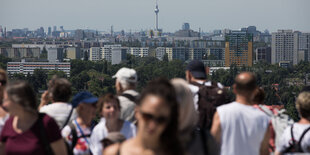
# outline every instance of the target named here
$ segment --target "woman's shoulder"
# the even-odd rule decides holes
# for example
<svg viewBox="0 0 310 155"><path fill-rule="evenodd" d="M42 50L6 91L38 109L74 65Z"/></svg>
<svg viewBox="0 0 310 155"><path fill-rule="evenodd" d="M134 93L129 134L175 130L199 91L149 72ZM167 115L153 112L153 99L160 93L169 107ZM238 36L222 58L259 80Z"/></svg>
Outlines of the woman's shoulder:
<svg viewBox="0 0 310 155"><path fill-rule="evenodd" d="M111 145L104 150L103 154L106 155L116 155L123 154L120 152L126 152L126 154L132 154L132 152L130 153L129 151L135 150L132 148L136 145L133 145L133 141L134 140L130 139L128 140L127 140L121 143L118 143ZM131 149L128 149L129 148Z"/></svg>
<svg viewBox="0 0 310 155"><path fill-rule="evenodd" d="M114 144L110 146L105 149L104 150L103 154L106 155L116 155L120 154L120 148L121 144L119 143L115 144Z"/></svg>

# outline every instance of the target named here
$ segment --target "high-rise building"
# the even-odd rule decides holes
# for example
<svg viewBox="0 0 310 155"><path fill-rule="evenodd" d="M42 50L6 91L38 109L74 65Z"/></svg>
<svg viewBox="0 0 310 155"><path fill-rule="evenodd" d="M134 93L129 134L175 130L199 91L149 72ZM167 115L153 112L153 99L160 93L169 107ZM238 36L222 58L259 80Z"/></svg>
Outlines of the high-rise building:
<svg viewBox="0 0 310 155"><path fill-rule="evenodd" d="M101 55L102 53L102 49L99 47L91 47L90 49L89 56L89 60L94 61L98 61L102 59Z"/></svg>
<svg viewBox="0 0 310 155"><path fill-rule="evenodd" d="M280 62L281 61L289 61L294 65L298 63L298 37L300 33L301 32L294 32L291 30L278 30L278 32L276 32L272 33L271 55L272 53L271 60L272 64L275 64Z"/></svg>
<svg viewBox="0 0 310 155"><path fill-rule="evenodd" d="M49 63L50 62L61 62L63 61L64 49L62 48L48 48L47 51L48 55L47 55Z"/></svg>
<svg viewBox="0 0 310 155"><path fill-rule="evenodd" d="M5 48L0 48L0 54L10 58L16 59L25 58L39 58L40 56L40 48L36 47L32 48L26 47L13 48L9 47L7 48L3 47Z"/></svg>
<svg viewBox="0 0 310 155"><path fill-rule="evenodd" d="M57 27L55 26L53 26L53 32L57 31Z"/></svg>
<svg viewBox="0 0 310 155"><path fill-rule="evenodd" d="M298 51L305 51L303 52L304 54L305 61L309 61L310 63L310 33L301 33L299 36Z"/></svg>
<svg viewBox="0 0 310 155"><path fill-rule="evenodd" d="M206 48L189 48L189 59L192 60L202 60L204 55L206 54Z"/></svg>
<svg viewBox="0 0 310 155"><path fill-rule="evenodd" d="M74 36L75 40L83 40L85 38L85 34L83 30L79 29L75 30L75 35Z"/></svg>
<svg viewBox="0 0 310 155"><path fill-rule="evenodd" d="M182 30L190 30L190 24L188 23L183 23L182 28Z"/></svg>
<svg viewBox="0 0 310 155"><path fill-rule="evenodd" d="M252 66L253 64L253 35L246 32L240 31L231 31L231 32L225 35L225 61L225 66L228 67L233 64L237 65L238 66Z"/></svg>
<svg viewBox="0 0 310 155"><path fill-rule="evenodd" d="M166 48L166 52L168 55L168 59L169 61L174 60L180 60L184 61L188 60L189 54L189 48L183 47L174 47L172 48Z"/></svg>
<svg viewBox="0 0 310 155"><path fill-rule="evenodd" d="M70 47L66 48L66 54L68 59L73 59L71 60L77 59L81 59L82 55L81 56L81 51L79 47Z"/></svg>
<svg viewBox="0 0 310 155"><path fill-rule="evenodd" d="M48 27L48 34L46 35L51 36L52 34L51 27Z"/></svg>
<svg viewBox="0 0 310 155"><path fill-rule="evenodd" d="M271 63L271 47L258 47L260 48L256 48L255 51L255 60L256 62L261 61L268 62L266 63Z"/></svg>
<svg viewBox="0 0 310 155"><path fill-rule="evenodd" d="M164 57L166 53L166 48L164 47L157 47L156 50L156 54L155 54L157 59L162 60L163 60Z"/></svg>
<svg viewBox="0 0 310 155"><path fill-rule="evenodd" d="M113 47L111 50L111 54L112 52L111 56L112 60L111 61L112 65L121 63L122 61L126 60L127 52L127 48L117 47Z"/></svg>
<svg viewBox="0 0 310 155"><path fill-rule="evenodd" d="M128 54L134 55L136 57L148 57L149 52L149 48L147 47L130 47L128 51Z"/></svg>

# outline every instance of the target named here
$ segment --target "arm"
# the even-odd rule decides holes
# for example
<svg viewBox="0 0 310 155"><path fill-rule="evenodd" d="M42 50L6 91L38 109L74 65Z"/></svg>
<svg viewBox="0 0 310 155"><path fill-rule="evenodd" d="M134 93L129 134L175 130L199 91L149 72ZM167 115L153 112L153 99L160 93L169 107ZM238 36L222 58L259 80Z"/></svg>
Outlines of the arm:
<svg viewBox="0 0 310 155"><path fill-rule="evenodd" d="M38 110L39 112L41 108L45 105L47 105L50 100L49 98L49 94L48 91L45 91L41 96L41 101L39 107L38 105Z"/></svg>
<svg viewBox="0 0 310 155"><path fill-rule="evenodd" d="M67 151L64 140L62 138L50 144L53 151L55 155L67 155Z"/></svg>
<svg viewBox="0 0 310 155"><path fill-rule="evenodd" d="M270 129L270 125L269 125L266 130L266 132L263 140L260 147L260 155L268 155L269 153L268 149L269 145L270 133L269 127Z"/></svg>
<svg viewBox="0 0 310 155"><path fill-rule="evenodd" d="M218 114L218 112L217 112L214 114L213 121L211 129L211 133L212 135L215 139L218 144L221 144L221 127L220 118Z"/></svg>

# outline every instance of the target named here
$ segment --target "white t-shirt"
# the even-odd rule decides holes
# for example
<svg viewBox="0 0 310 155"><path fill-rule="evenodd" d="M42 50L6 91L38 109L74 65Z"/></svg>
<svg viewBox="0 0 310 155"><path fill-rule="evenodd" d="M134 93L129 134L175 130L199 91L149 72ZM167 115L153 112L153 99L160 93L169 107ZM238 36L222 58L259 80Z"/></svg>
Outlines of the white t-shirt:
<svg viewBox="0 0 310 155"><path fill-rule="evenodd" d="M261 111L251 106L242 104L237 102L233 102L228 104L220 106L216 109L219 115L221 127L221 155L258 155L261 143L268 128L269 121L269 117Z"/></svg>
<svg viewBox="0 0 310 155"><path fill-rule="evenodd" d="M46 105L42 106L40 110L41 113L45 113L53 118L57 123L60 129L62 128L64 124L67 119L72 108L72 105L68 103L58 102ZM74 109L71 116L69 121L67 122L70 122L77 117L77 115L75 109Z"/></svg>
<svg viewBox="0 0 310 155"><path fill-rule="evenodd" d="M195 85L189 84L189 87L193 95L194 105L196 110L198 110L198 95L199 87ZM211 81L209 81L205 82L206 87L207 86L211 86L212 85ZM218 87L220 88L224 88L224 87L221 83L217 83ZM204 83L201 81L197 81L197 83L202 84Z"/></svg>
<svg viewBox="0 0 310 155"><path fill-rule="evenodd" d="M284 131L281 137L280 143L279 144L276 148L277 151L282 153L286 150L285 149L289 147L289 143L292 141L291 132L291 125L284 130ZM299 140L301 135L306 129L310 127L310 124L304 124L294 123L293 126L293 133L295 141L298 143ZM303 138L302 142L301 143L302 150L306 153L310 153L310 131L308 131Z"/></svg>
<svg viewBox="0 0 310 155"><path fill-rule="evenodd" d="M91 135L90 142L91 140L91 146L90 148L93 154L94 155L102 155L102 145L101 141L108 135L108 130L106 127L106 122L105 118L101 118L100 122L95 126ZM135 125L127 121L124 121L122 128L120 132L122 134L128 139L136 136L136 129Z"/></svg>
<svg viewBox="0 0 310 155"><path fill-rule="evenodd" d="M76 155L91 155L89 146L90 144L90 136L92 131L90 127L84 128L80 126L78 127L77 123L74 119L72 122L74 124L78 139L77 138L77 142L73 150L73 154ZM72 138L71 129L69 125L66 125L62 131L61 130L62 137L64 137L66 141L67 141L70 146L72 145ZM82 133L83 131L83 133L85 137L82 136ZM82 131L81 133L81 129Z"/></svg>

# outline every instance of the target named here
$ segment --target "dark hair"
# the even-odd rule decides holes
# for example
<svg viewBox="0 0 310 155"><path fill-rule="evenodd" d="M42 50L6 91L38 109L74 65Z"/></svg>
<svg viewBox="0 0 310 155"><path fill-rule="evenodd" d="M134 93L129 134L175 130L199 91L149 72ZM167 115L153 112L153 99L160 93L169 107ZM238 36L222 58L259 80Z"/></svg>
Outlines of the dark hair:
<svg viewBox="0 0 310 155"><path fill-rule="evenodd" d="M20 105L27 111L33 113L37 113L37 106L36 95L33 89L27 82L23 81L14 81L16 82L8 83L6 90L8 97L11 101Z"/></svg>
<svg viewBox="0 0 310 155"><path fill-rule="evenodd" d="M97 111L100 115L102 110L102 109L105 103L115 101L117 106L119 109L119 110L121 109L120 105L120 101L119 101L118 97L110 93L109 93L105 95L100 97L97 103L98 105Z"/></svg>
<svg viewBox="0 0 310 155"><path fill-rule="evenodd" d="M172 84L166 79L162 78L158 78L148 83L148 84L144 90L142 91L141 96L138 102L138 106L140 106L144 103L141 102L149 95L154 95L159 97L163 99L165 104L169 107L170 111L170 119L167 125L160 138L160 142L164 151L168 153L169 154L183 154L182 149L180 142L178 138L178 105L176 97L176 93L174 88Z"/></svg>
<svg viewBox="0 0 310 155"><path fill-rule="evenodd" d="M240 95L248 96L252 95L253 91L257 88L256 82L256 78L254 74L250 72L242 72L244 73L240 73L235 79L235 81L236 89L237 93L242 94ZM240 77L243 76L245 77Z"/></svg>
<svg viewBox="0 0 310 155"><path fill-rule="evenodd" d="M0 80L1 86L5 86L7 82L7 75L5 70L1 69L0 70Z"/></svg>
<svg viewBox="0 0 310 155"><path fill-rule="evenodd" d="M263 89L262 88L258 88L254 91L253 96L252 102L259 103L259 104L264 102L265 97L265 93Z"/></svg>
<svg viewBox="0 0 310 155"><path fill-rule="evenodd" d="M63 78L60 78L54 77L49 81L48 86L48 91L50 94L54 102L68 102L70 98L72 93L71 88L71 84L67 79Z"/></svg>

